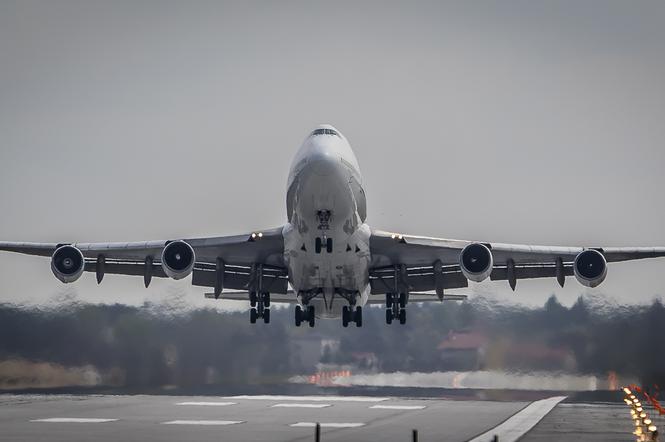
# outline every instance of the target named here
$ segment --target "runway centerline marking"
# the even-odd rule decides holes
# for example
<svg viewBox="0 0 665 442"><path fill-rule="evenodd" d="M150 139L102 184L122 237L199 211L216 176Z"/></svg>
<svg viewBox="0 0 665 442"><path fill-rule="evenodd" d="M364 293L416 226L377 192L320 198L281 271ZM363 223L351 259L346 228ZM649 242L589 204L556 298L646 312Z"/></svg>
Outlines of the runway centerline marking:
<svg viewBox="0 0 665 442"><path fill-rule="evenodd" d="M235 405L238 403L234 402L178 402L180 403L176 403L176 405L181 406L226 406Z"/></svg>
<svg viewBox="0 0 665 442"><path fill-rule="evenodd" d="M375 405L368 407L371 409L377 409L398 410L421 410L426 408L426 406L424 405Z"/></svg>
<svg viewBox="0 0 665 442"><path fill-rule="evenodd" d="M350 423L319 423L322 428L356 428L361 427L365 425L365 423L354 423L348 422ZM297 422L288 426L293 427L315 427L317 423L313 422Z"/></svg>
<svg viewBox="0 0 665 442"><path fill-rule="evenodd" d="M113 422L118 421L118 419L96 418L48 418L44 419L34 419L29 422L52 423L102 423Z"/></svg>
<svg viewBox="0 0 665 442"><path fill-rule="evenodd" d="M238 421L216 420L174 420L172 421L162 422L163 425L194 425L215 426L219 426L239 424L245 421Z"/></svg>
<svg viewBox="0 0 665 442"><path fill-rule="evenodd" d="M391 398L383 397L344 396L295 396L273 395L241 395L239 396L234 396L226 397L225 399L259 400L270 401L290 401L313 402L381 402L389 400Z"/></svg>
<svg viewBox="0 0 665 442"><path fill-rule="evenodd" d="M496 435L501 442L512 442L516 441L539 422L560 402L565 399L565 396L559 396L533 402L494 428L472 439L467 442L484 442L491 439Z"/></svg>
<svg viewBox="0 0 665 442"><path fill-rule="evenodd" d="M280 404L275 404L270 407L273 408L318 408L316 409L330 407L333 405L331 404L318 404L296 403L278 403Z"/></svg>

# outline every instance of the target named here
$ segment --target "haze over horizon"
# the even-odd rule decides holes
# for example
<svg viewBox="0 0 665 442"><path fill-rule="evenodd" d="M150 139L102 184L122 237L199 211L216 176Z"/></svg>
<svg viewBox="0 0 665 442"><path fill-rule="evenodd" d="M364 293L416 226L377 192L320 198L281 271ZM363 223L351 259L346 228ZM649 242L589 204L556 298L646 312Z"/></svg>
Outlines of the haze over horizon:
<svg viewBox="0 0 665 442"><path fill-rule="evenodd" d="M609 246L665 246L665 208L663 202L665 151L665 4L654 2L477 2L361 3L265 2L163 2L3 1L0 5L0 240L49 242L172 239L248 232L284 224L286 181L290 161L307 133L318 123L331 123L351 141L363 172L368 198L368 222L373 228L419 235L527 244ZM51 275L48 259L0 252L0 302L46 304L74 295L79 301L138 304L176 298L198 306L215 306L188 282L156 281L145 291L141 278L107 275L99 288L90 274L65 287ZM665 258L610 265L607 280L596 290L588 290L569 277L563 290L553 280L521 281L513 294L504 282L476 284L458 293L485 294L507 301L541 306L552 293L570 306L581 292L626 303L645 303L665 294Z"/></svg>

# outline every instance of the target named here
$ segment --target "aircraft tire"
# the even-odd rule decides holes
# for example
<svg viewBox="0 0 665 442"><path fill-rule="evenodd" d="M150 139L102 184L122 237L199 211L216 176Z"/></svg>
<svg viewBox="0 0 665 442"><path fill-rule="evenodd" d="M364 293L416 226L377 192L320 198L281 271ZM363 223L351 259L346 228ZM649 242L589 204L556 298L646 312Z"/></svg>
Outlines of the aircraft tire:
<svg viewBox="0 0 665 442"><path fill-rule="evenodd" d="M270 322L270 309L265 309L263 313L263 320L265 324L269 324Z"/></svg>
<svg viewBox="0 0 665 442"><path fill-rule="evenodd" d="M251 324L255 324L258 316L257 311L255 308L251 308L250 311L250 322Z"/></svg>
<svg viewBox="0 0 665 442"><path fill-rule="evenodd" d="M386 324L390 325L391 323L392 325L393 317L393 313L392 309L386 309Z"/></svg>
<svg viewBox="0 0 665 442"><path fill-rule="evenodd" d="M406 323L406 311L405 309L401 309L399 313L399 321L402 325Z"/></svg>
<svg viewBox="0 0 665 442"><path fill-rule="evenodd" d="M407 301L407 294L405 293L400 293L399 296L399 303L401 308L403 309L406 307Z"/></svg>
<svg viewBox="0 0 665 442"><path fill-rule="evenodd" d="M302 309L300 305L297 305L295 308L295 323L296 327L300 327L302 320Z"/></svg>
<svg viewBox="0 0 665 442"><path fill-rule="evenodd" d="M362 327L363 319L362 311L362 307L358 306L355 311L354 318L354 322L355 320L356 327Z"/></svg>
<svg viewBox="0 0 665 442"><path fill-rule="evenodd" d="M309 325L310 327L314 327L315 323L315 307L313 306L309 306L307 310L308 316L307 314L308 318Z"/></svg>

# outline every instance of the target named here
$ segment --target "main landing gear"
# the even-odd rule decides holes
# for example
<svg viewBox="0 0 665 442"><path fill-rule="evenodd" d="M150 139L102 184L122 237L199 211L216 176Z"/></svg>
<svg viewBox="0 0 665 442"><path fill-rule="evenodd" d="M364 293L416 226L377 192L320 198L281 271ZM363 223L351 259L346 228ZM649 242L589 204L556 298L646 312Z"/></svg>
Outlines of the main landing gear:
<svg viewBox="0 0 665 442"><path fill-rule="evenodd" d="M295 308L295 325L300 328L301 323L306 322L308 323L310 327L314 327L315 323L315 306L305 306L305 311L299 304Z"/></svg>
<svg viewBox="0 0 665 442"><path fill-rule="evenodd" d="M401 293L397 294L393 293L386 293L386 324L392 324L393 320L399 320L399 324L406 324L406 315L407 293Z"/></svg>
<svg viewBox="0 0 665 442"><path fill-rule="evenodd" d="M362 307L358 306L353 311L353 306L344 306L342 309L342 321L343 327L348 327L349 322L354 322L356 325L356 327L362 327Z"/></svg>
<svg viewBox="0 0 665 442"><path fill-rule="evenodd" d="M270 323L270 293L266 292L262 292L258 293L253 291L249 294L251 310L250 311L250 323L255 324L259 318L262 318L264 323L266 324Z"/></svg>

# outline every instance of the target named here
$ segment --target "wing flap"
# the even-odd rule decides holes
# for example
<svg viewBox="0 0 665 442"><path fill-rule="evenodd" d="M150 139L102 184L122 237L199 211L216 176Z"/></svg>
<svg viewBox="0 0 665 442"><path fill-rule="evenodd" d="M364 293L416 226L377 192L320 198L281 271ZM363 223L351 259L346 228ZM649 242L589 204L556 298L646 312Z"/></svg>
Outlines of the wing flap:
<svg viewBox="0 0 665 442"><path fill-rule="evenodd" d="M250 266L236 265L225 265L224 280L224 287L230 289L243 290L255 290L259 291L259 287L250 287L250 282L255 279L253 273L257 271ZM288 287L288 279L286 269L268 266L263 266L262 277L260 283L260 290L272 293L287 293ZM196 286L210 287L214 287L216 282L216 270L215 266L202 263L196 263L193 273L192 284Z"/></svg>

